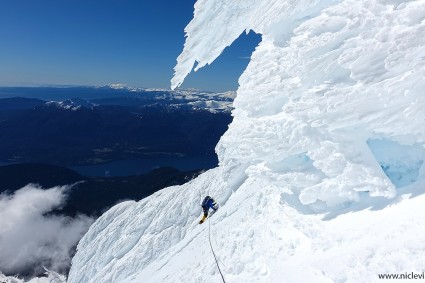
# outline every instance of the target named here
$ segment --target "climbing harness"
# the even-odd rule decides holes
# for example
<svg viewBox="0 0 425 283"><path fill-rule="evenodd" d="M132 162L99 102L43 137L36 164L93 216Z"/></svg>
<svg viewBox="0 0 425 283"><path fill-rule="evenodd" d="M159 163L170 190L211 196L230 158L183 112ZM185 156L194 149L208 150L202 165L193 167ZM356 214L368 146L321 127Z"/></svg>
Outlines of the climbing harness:
<svg viewBox="0 0 425 283"><path fill-rule="evenodd" d="M210 230L211 230L210 227L211 226L209 218L208 217L209 229L209 241L211 249L212 252L215 259L215 261L221 276L223 281L223 283L227 283L226 282L222 273L220 267L218 263L217 258L213 249L211 241Z"/></svg>

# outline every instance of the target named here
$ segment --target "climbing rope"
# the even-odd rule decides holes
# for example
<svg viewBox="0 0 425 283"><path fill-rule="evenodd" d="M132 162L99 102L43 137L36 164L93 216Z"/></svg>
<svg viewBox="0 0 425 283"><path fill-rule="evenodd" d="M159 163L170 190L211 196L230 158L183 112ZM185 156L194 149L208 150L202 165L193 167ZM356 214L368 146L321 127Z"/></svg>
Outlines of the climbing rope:
<svg viewBox="0 0 425 283"><path fill-rule="evenodd" d="M223 283L227 283L226 282L222 273L220 267L218 263L217 258L213 249L211 241L210 230L211 230L210 227L211 226L209 218L208 217L209 229L209 241L212 253L213 253L215 260L217 266L223 281Z"/></svg>

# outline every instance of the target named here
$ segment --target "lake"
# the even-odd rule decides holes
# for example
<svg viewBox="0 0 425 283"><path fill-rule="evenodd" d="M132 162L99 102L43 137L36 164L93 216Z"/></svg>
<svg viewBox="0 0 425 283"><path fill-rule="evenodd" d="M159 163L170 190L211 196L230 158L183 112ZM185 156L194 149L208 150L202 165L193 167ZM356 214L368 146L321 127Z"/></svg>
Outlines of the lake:
<svg viewBox="0 0 425 283"><path fill-rule="evenodd" d="M87 176L98 176L105 177L126 176L146 173L154 169L161 167L173 167L181 171L188 171L200 169L210 169L216 167L218 164L218 160L216 155L212 155L208 156L184 157L164 157L156 158L138 159L120 160L102 164L78 166L70 166L69 168L76 171L81 174Z"/></svg>

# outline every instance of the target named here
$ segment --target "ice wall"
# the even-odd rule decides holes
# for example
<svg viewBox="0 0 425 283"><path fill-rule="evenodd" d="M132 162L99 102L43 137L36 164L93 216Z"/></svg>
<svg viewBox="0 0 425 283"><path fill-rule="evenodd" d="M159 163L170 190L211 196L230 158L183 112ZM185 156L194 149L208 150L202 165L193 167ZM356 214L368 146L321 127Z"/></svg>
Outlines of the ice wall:
<svg viewBox="0 0 425 283"><path fill-rule="evenodd" d="M263 35L263 40L252 56L251 61L239 81L240 85L234 105L234 120L229 130L222 138L217 148L221 166L225 172L230 172L229 163L252 167L247 177L268 179L271 184L289 189L304 204L320 204L321 208L359 199L359 192L367 192L371 196L394 197L396 193L394 184L385 173L368 146L368 139L387 139L405 146L416 144L420 149L418 155L422 155L425 138L424 59L425 54L424 1L253 1L224 1L197 1L194 20L186 28L187 38L183 52L179 57L172 83L172 87L177 87L191 70L194 63L198 62L196 69L210 63L245 30L252 30ZM308 168L295 169L291 162L301 154L313 162Z"/></svg>
<svg viewBox="0 0 425 283"><path fill-rule="evenodd" d="M139 202L124 202L114 207L99 218L80 242L69 276L69 283L108 282L222 282L208 243L209 227L198 224L201 199L208 194L213 196L223 205L211 220L211 239L227 282L378 282L377 273L421 271L425 253L425 242L418 235L425 233L425 196L422 191L425 184L425 106L425 63L425 1L355 0L327 1L235 0L197 0L194 18L186 29L187 38L183 52L179 57L172 85L178 87L197 62L196 69L210 63L244 31L251 30L262 34L262 41L256 49L247 68L239 80L240 85L234 104L234 120L216 148L220 165L183 186L167 188Z"/></svg>

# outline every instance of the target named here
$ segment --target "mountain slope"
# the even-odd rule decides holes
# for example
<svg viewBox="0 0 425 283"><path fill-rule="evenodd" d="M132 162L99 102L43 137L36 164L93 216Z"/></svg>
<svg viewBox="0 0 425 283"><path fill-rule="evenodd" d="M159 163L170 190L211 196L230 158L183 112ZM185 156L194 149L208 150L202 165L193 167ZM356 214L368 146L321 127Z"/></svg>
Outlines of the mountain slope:
<svg viewBox="0 0 425 283"><path fill-rule="evenodd" d="M178 107L156 99L156 104L142 106L98 105L79 99L73 99L62 101L48 102L33 108L39 101L15 98L0 100L0 118L5 118L0 121L0 160L12 162L38 162L66 166L98 164L118 160L171 156L180 157L207 156L211 158L215 144L226 129L231 120L229 113L223 112L213 112L203 109L193 109L189 107ZM21 109L13 109L7 112L6 107L12 107L21 101L25 102Z"/></svg>
<svg viewBox="0 0 425 283"><path fill-rule="evenodd" d="M186 29L187 37L184 50L179 57L172 85L178 87L197 61L196 69L210 63L243 32L251 29L262 34L262 41L256 49L247 68L241 77L233 112L234 120L216 148L220 163L218 168L210 170L186 185L167 188L139 202L127 202L114 207L99 219L80 242L69 276L69 282L222 282L208 244L207 225L199 226L200 202L207 193L216 198L223 205L211 220L212 241L227 282L379 282L378 273L421 272L425 248L422 238L425 227L423 186L425 177L425 136L424 61L425 1L352 1L291 1L249 0L243 1L201 0L196 2L194 18Z"/></svg>
<svg viewBox="0 0 425 283"><path fill-rule="evenodd" d="M226 282L378 282L378 274L414 272L421 274L425 245L421 236L425 231L424 207L425 195L410 199L398 198L393 202L382 202L371 209L348 213L326 221L322 220L323 215L304 215L283 200L280 188L268 188L266 183L261 188L246 184L222 203L222 207L211 219L211 240ZM68 282L222 282L208 243L208 223L197 225L200 212L198 201L200 194L224 195L226 185L218 182L212 177L219 172L215 169L203 175L189 185L181 187L171 187L137 203L126 202L114 207L102 216L91 228L79 245ZM158 207L166 208L158 211Z"/></svg>

